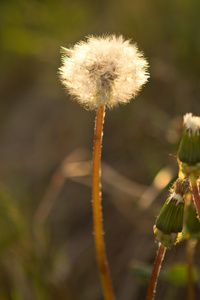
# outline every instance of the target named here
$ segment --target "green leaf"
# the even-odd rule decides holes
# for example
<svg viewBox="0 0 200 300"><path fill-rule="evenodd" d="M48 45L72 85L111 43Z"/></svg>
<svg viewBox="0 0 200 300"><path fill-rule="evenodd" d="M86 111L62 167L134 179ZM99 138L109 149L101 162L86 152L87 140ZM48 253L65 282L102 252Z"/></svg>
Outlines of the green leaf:
<svg viewBox="0 0 200 300"><path fill-rule="evenodd" d="M187 284L187 265L185 264L177 264L170 267L166 270L165 269L164 276L165 280L169 282L174 285L178 286L182 286ZM195 283L198 279L198 272L196 267L193 267L193 271L194 281Z"/></svg>

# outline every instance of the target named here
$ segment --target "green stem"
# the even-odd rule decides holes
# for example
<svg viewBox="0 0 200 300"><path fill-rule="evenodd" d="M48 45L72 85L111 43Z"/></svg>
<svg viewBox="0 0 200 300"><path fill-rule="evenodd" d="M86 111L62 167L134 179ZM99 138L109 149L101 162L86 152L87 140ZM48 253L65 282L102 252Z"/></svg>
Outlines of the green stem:
<svg viewBox="0 0 200 300"><path fill-rule="evenodd" d="M114 300L114 295L111 280L108 264L105 247L103 227L103 219L101 201L101 184L100 180L101 172L101 153L103 130L104 116L105 106L99 107L97 111L95 128L94 137L93 160L93 189L92 193L93 199L92 204L93 202L93 213L94 231L94 235L97 259L99 271L105 300Z"/></svg>
<svg viewBox="0 0 200 300"><path fill-rule="evenodd" d="M160 243L159 242L159 246L156 258L154 264L151 276L148 287L146 300L153 300L155 295L156 288L159 274L161 267L162 262L164 258L166 250L166 249L167 248Z"/></svg>
<svg viewBox="0 0 200 300"><path fill-rule="evenodd" d="M187 261L187 285L188 299L192 300L196 299L194 297L194 284L193 267L193 262L195 247L197 243L197 240L193 239L189 239L188 238L186 247Z"/></svg>

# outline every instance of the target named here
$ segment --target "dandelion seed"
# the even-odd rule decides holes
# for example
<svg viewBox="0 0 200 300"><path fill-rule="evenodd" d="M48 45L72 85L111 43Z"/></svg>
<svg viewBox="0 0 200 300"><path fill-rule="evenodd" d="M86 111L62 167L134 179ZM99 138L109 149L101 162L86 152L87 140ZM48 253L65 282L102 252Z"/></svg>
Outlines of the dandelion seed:
<svg viewBox="0 0 200 300"><path fill-rule="evenodd" d="M63 48L64 54L62 58L62 65L59 70L62 83L68 89L71 94L75 96L79 103L91 109L95 109L104 105L108 107L112 107L120 103L126 103L136 96L142 87L142 85L146 83L149 77L147 70L148 64L141 53L138 50L137 46L128 40L125 41L122 36L117 37L113 34L112 36L102 37L89 37L86 42L80 42L70 49Z"/></svg>
<svg viewBox="0 0 200 300"><path fill-rule="evenodd" d="M120 103L125 103L129 102L131 98L136 96L143 84L145 84L148 78L147 68L148 66L147 62L134 44L124 40L122 36L117 37L113 35L102 38L89 37L86 42L80 42L70 49L63 48L64 52L62 59L62 65L59 70L61 81L71 94L75 96L79 103L91 109L97 109L94 135L93 158L92 201L94 228L94 237L98 267L105 299L110 300L115 300L107 259L105 247L103 224L103 217L101 203L101 154L103 131L103 127L105 111L105 107L112 107Z"/></svg>

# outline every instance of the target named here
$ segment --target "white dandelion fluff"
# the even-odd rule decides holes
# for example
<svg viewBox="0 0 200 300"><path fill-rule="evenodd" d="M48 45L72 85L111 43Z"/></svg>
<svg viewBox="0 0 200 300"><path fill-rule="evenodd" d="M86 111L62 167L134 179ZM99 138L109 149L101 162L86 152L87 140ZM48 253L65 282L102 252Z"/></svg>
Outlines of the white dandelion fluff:
<svg viewBox="0 0 200 300"><path fill-rule="evenodd" d="M75 96L78 101L89 108L94 109L104 105L112 107L120 103L125 103L130 102L131 98L135 97L142 87L142 85L146 83L149 77L147 70L148 64L140 51L139 53L137 46L128 40L125 41L122 36L117 37L113 34L112 36L102 37L89 37L86 42L80 42L70 49L62 48L64 52L62 58L62 65L59 70L61 80L64 86L68 89L71 94Z"/></svg>
<svg viewBox="0 0 200 300"><path fill-rule="evenodd" d="M192 113L186 113L188 114L184 115L184 125L186 129L187 130L193 134L199 134L200 132L200 117L194 116L193 117Z"/></svg>

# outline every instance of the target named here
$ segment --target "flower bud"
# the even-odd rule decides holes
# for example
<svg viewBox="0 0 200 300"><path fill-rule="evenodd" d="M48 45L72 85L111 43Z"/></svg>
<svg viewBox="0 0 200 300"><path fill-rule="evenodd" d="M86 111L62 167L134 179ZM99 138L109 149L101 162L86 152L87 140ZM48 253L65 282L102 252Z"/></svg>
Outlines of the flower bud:
<svg viewBox="0 0 200 300"><path fill-rule="evenodd" d="M188 181L184 180L177 179L174 185L173 191L170 197L166 201L160 213L157 218L156 223L154 227L154 232L158 240L166 247L170 247L177 242L178 234L182 232L183 226L183 217L185 201L184 200L184 195L187 189L188 185Z"/></svg>
<svg viewBox="0 0 200 300"><path fill-rule="evenodd" d="M173 244L177 243L178 235L178 233L175 233L165 234L160 230L156 227L156 224L154 227L154 234L155 234L158 241L163 245L168 248L170 248Z"/></svg>
<svg viewBox="0 0 200 300"><path fill-rule="evenodd" d="M185 177L183 176L188 176L192 173L196 174L197 177L200 173L200 118L195 116L192 116L192 113L189 113L184 116L184 129L183 134L178 153L178 158L180 179L181 178Z"/></svg>

